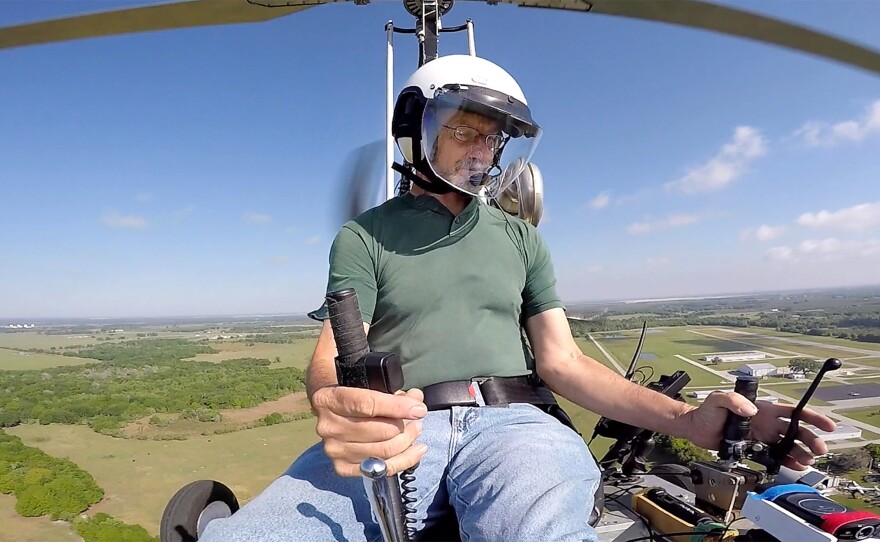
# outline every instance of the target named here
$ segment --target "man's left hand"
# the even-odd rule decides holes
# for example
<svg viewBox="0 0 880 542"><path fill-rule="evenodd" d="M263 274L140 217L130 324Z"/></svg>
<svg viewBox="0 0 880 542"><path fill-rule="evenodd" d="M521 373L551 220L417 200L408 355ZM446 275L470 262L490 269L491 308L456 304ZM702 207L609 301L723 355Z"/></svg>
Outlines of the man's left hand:
<svg viewBox="0 0 880 542"><path fill-rule="evenodd" d="M733 392L714 392L705 399L701 406L687 413L687 423L686 438L698 446L712 450L717 450L723 437L722 433L729 411L744 416L751 416L751 432L747 438L771 444L778 442L786 432L789 423L788 419L795 407L787 404L776 404L759 400L754 404L740 394ZM784 461L784 465L795 470L804 470L814 462L813 455L821 455L827 453L827 447L824 441L801 424L796 439L804 444L810 451L796 443ZM833 432L836 427L835 421L806 407L800 415L800 422L810 424L824 431Z"/></svg>

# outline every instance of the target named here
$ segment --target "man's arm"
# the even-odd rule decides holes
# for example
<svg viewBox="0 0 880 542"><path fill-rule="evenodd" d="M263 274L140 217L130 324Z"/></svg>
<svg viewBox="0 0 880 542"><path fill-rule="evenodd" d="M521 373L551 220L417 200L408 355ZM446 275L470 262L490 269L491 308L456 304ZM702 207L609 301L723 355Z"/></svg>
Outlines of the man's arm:
<svg viewBox="0 0 880 542"><path fill-rule="evenodd" d="M618 421L673 436L688 437L690 433L686 413L696 408L631 382L597 361L583 354L573 338L568 322L562 309L554 308L537 314L526 321L526 330L535 356L537 373L553 391L589 410Z"/></svg>
<svg viewBox="0 0 880 542"><path fill-rule="evenodd" d="M306 374L306 387L308 399L311 405L314 392L325 387L338 385L335 363L337 352L331 324L329 319L325 319ZM365 334L369 331L369 324L364 323Z"/></svg>

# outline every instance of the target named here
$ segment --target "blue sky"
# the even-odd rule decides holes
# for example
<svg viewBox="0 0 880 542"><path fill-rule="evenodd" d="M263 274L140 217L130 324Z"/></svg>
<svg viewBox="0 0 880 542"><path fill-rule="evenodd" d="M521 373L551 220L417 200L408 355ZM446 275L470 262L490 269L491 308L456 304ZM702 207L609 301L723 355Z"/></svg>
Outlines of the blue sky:
<svg viewBox="0 0 880 542"><path fill-rule="evenodd" d="M375 2L366 6L328 4L270 22L123 36L0 51L0 319L298 313L319 306L324 293L329 243L339 225L342 165L352 149L381 138L384 131L385 21L412 25L399 2ZM706 32L611 17L458 2L444 20L447 27L474 19L477 54L502 65L518 79L545 134L534 157L545 178L545 217L540 228L551 250L565 301L700 295L764 290L880 283L880 77L803 54ZM831 32L880 50L880 3L867 1L775 1L739 2L745 8ZM0 9L0 26L143 2L5 1ZM417 49L412 36L396 36L397 88L415 67ZM442 35L440 54L467 52L464 33Z"/></svg>

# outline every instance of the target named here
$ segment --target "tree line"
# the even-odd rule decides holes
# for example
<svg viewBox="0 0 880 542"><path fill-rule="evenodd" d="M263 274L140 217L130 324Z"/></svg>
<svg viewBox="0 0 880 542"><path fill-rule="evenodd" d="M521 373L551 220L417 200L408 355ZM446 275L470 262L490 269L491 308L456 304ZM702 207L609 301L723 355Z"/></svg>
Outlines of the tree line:
<svg viewBox="0 0 880 542"><path fill-rule="evenodd" d="M613 318L601 316L589 320L569 319L574 335L583 337L589 333L638 329L646 320L649 327L699 326L719 326L745 328L750 327L760 327L774 329L780 332L787 332L815 336L828 336L862 342L880 343L880 315L872 313L866 314L824 314L820 316L805 316L783 312L757 315L752 317L721 315L708 316L704 313L695 312L690 314L669 316L661 315L653 315L645 317Z"/></svg>
<svg viewBox="0 0 880 542"><path fill-rule="evenodd" d="M269 368L270 360L246 358L216 363L181 360L206 351L206 347L180 339L158 339L114 344L103 344L76 351L73 355L102 360L102 363L46 369L41 371L0 371L0 428L30 421L44 423L87 424L98 432L113 434L128 422L158 413L199 412L202 417L211 418L219 409L251 407L304 389L305 374L298 368Z"/></svg>

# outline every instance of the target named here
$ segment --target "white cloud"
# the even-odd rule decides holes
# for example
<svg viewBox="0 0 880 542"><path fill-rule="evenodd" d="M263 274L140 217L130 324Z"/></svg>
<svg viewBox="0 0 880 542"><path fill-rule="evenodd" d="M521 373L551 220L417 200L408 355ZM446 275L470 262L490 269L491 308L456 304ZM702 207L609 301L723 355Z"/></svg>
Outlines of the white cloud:
<svg viewBox="0 0 880 542"><path fill-rule="evenodd" d="M870 258L880 256L880 239L842 241L836 238L804 240L795 247L775 247L767 251L766 255L770 259L775 260L809 262L824 262L856 258Z"/></svg>
<svg viewBox="0 0 880 542"><path fill-rule="evenodd" d="M592 209L601 209L605 207L610 203L611 199L610 193L606 191L601 193L591 200L588 205Z"/></svg>
<svg viewBox="0 0 880 542"><path fill-rule="evenodd" d="M818 229L837 229L853 231L862 231L870 228L880 222L880 201L861 204L835 211L822 210L817 213L804 213L797 220L797 224L806 227Z"/></svg>
<svg viewBox="0 0 880 542"><path fill-rule="evenodd" d="M320 242L322 237L318 236L313 236L311 237L310 237L305 241L307 245L314 245Z"/></svg>
<svg viewBox="0 0 880 542"><path fill-rule="evenodd" d="M782 260L784 261L791 260L793 252L791 248L784 246L779 247L773 247L767 251L767 257L773 260Z"/></svg>
<svg viewBox="0 0 880 542"><path fill-rule="evenodd" d="M809 146L813 147L822 146L833 146L845 142L859 142L872 135L880 133L880 99L870 104L860 116L854 119L841 121L833 124L825 122L810 121L804 124L795 132L794 136L800 139Z"/></svg>
<svg viewBox="0 0 880 542"><path fill-rule="evenodd" d="M148 223L145 218L133 215L122 215L116 211L110 211L103 214L100 219L101 223L110 228L123 229L144 229L147 227Z"/></svg>
<svg viewBox="0 0 880 542"><path fill-rule="evenodd" d="M730 142L726 143L716 155L704 164L688 171L686 175L677 180L666 183L663 187L668 191L677 191L690 195L721 190L743 175L752 161L766 154L767 150L766 141L755 128L747 126L741 126L736 128L733 138Z"/></svg>
<svg viewBox="0 0 880 542"><path fill-rule="evenodd" d="M269 223L272 219L271 215L251 212L246 212L243 217L246 222L257 224L262 224Z"/></svg>
<svg viewBox="0 0 880 542"><path fill-rule="evenodd" d="M757 228L749 228L740 232L740 240L747 241L752 239L756 239L759 241L767 241L775 239L779 237L785 233L787 229L785 226L781 226L775 227L766 225L762 225Z"/></svg>
<svg viewBox="0 0 880 542"><path fill-rule="evenodd" d="M648 233L659 230L675 228L697 223L703 218L699 215L691 214L678 214L676 215L671 215L663 220L643 222L630 224L627 228L628 233L636 235Z"/></svg>

